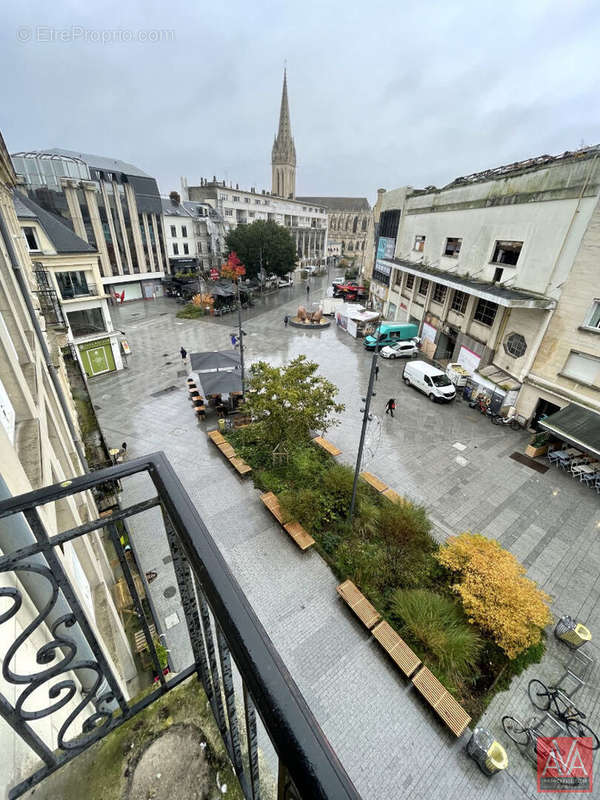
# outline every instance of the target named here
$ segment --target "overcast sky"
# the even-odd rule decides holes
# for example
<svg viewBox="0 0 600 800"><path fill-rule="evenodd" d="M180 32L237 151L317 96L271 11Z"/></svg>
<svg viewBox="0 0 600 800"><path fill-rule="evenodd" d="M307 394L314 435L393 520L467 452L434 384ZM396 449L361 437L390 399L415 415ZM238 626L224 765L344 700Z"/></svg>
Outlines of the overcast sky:
<svg viewBox="0 0 600 800"><path fill-rule="evenodd" d="M0 46L3 99L0 125L10 152L56 146L122 158L157 176L162 194L179 186L179 175L186 175L191 185L212 174L244 186L271 189L270 153L278 118L283 66L287 58L290 109L298 161L297 194L367 196L373 203L377 187L440 185L459 175L545 153L557 153L600 142L598 91L600 84L600 5L594 0L474 0L408 2L404 0L257 2L190 0L121 0L114 2L11 0L2 4ZM128 36L161 41L114 41Z"/></svg>

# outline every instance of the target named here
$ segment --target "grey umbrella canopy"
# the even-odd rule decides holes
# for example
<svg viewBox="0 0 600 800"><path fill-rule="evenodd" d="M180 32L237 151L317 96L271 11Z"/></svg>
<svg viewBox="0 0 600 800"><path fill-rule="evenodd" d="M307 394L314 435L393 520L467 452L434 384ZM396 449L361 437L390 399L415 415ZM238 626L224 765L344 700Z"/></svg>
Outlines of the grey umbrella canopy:
<svg viewBox="0 0 600 800"><path fill-rule="evenodd" d="M234 350L207 352L197 353L191 353L190 358L191 370L197 373L201 373L217 371L228 371L240 369L240 355L238 351Z"/></svg>
<svg viewBox="0 0 600 800"><path fill-rule="evenodd" d="M240 374L234 371L221 371L219 372L208 372L202 373L199 377L200 384L202 388L204 397L215 394L238 392L242 392L242 387Z"/></svg>

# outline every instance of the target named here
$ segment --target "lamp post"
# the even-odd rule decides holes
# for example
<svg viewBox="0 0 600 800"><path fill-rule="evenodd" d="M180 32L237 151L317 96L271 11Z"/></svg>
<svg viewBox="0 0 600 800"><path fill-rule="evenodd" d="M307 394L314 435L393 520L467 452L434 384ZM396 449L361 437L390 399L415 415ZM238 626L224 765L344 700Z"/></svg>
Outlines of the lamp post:
<svg viewBox="0 0 600 800"><path fill-rule="evenodd" d="M349 517L350 526L352 524L355 507L358 480L361 469L363 451L366 434L367 424L372 418L370 414L370 408L371 400L376 394L373 390L375 379L379 348L381 320L376 331L376 343L372 359L367 392L366 397L361 399L364 404L364 408L360 409L363 416L358 452L354 475L351 503Z"/></svg>
<svg viewBox="0 0 600 800"><path fill-rule="evenodd" d="M241 373L242 395L245 395L245 379L244 356L244 342L243 338L245 334L242 328L241 309L241 300L239 284L239 275L236 280L238 312L238 334L240 346L240 361Z"/></svg>

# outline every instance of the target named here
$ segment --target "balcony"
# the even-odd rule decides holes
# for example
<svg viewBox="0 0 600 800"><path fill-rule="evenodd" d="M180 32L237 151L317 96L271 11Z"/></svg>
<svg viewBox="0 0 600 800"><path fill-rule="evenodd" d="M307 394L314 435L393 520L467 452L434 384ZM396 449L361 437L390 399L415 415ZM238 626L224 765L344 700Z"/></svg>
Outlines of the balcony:
<svg viewBox="0 0 600 800"><path fill-rule="evenodd" d="M200 725L204 734L208 723L202 716L210 713L217 743L206 732L207 762L211 768L231 769L238 781L227 796L258 800L276 797L280 800L360 800L355 789L165 456L160 453L111 467L0 502L0 519L28 524L32 543L0 557L0 572L47 584L51 600L7 651L4 663L6 680L15 687L16 698L12 703L0 693L0 716L40 760L40 766L10 789L9 800L14 800L35 786L38 797L81 797L82 784L89 788L107 772L116 771L112 761L135 749L146 734L166 727L173 742L163 750L160 772L151 776L157 796L166 796L158 783L162 775L182 781L197 762L191 759L182 773L169 771L169 761L179 755L174 733ZM128 698L63 568L57 549L95 531L104 531L105 540L112 546L128 592L141 646L147 652L155 679L154 686L134 699ZM164 667L170 656L156 643L163 634L140 595L140 579L136 574L135 541L124 545L127 520L150 514L142 518L168 540L183 630L189 641L189 663L174 674ZM135 505L115 509L76 528L49 537L38 510L41 506L133 479L137 492ZM37 649L36 664L17 664L31 674L17 675L6 668L29 635L42 624L47 627L49 641ZM4 590L0 626L30 607L19 583ZM56 719L57 742L44 741L34 725L38 719ZM68 785L69 775L79 794L58 793L50 784L61 775ZM137 750L124 772L138 774ZM79 701L76 711L65 718L65 705ZM215 774L221 792L224 772ZM106 742L106 750L95 748L98 742Z"/></svg>

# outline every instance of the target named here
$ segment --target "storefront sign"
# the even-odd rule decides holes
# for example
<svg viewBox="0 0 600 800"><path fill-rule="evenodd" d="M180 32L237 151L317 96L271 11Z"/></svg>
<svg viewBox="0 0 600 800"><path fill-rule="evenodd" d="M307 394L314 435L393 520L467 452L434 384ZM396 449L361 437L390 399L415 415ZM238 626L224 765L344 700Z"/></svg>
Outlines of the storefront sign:
<svg viewBox="0 0 600 800"><path fill-rule="evenodd" d="M396 238L380 237L379 236L377 250L377 259L388 259L394 257L396 241Z"/></svg>
<svg viewBox="0 0 600 800"><path fill-rule="evenodd" d="M217 269L213 268L210 271L210 279L216 281L219 277L219 273Z"/></svg>
<svg viewBox="0 0 600 800"><path fill-rule="evenodd" d="M435 342L436 335L438 330L424 321L422 329L422 337L432 342Z"/></svg>
<svg viewBox="0 0 600 800"><path fill-rule="evenodd" d="M126 356L131 354L131 350L128 342L125 338L121 340L121 345L123 352Z"/></svg>
<svg viewBox="0 0 600 800"><path fill-rule="evenodd" d="M472 374L477 371L481 358L478 354L463 346L461 346L457 360L456 362L460 364Z"/></svg>

